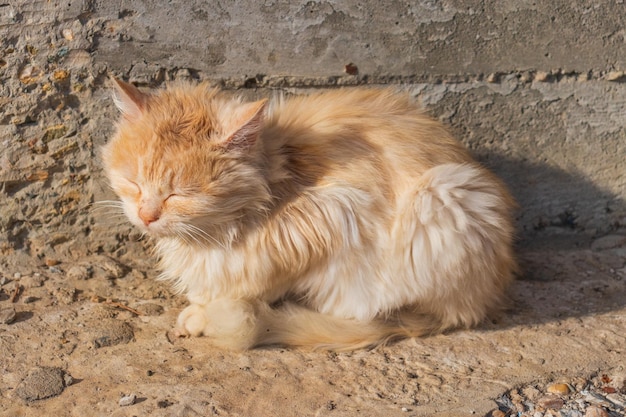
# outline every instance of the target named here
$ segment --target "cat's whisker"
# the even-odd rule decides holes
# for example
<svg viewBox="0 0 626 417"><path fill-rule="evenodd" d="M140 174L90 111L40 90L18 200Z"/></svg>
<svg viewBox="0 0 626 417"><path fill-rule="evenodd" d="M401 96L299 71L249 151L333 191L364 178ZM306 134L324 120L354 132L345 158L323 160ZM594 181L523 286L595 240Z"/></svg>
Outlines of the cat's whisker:
<svg viewBox="0 0 626 417"><path fill-rule="evenodd" d="M198 243L196 244L200 245L202 244L202 242L188 230L183 229L178 231L177 232L177 236L188 244Z"/></svg>
<svg viewBox="0 0 626 417"><path fill-rule="evenodd" d="M100 201L96 201L89 204L93 205L110 204L111 204L119 206L123 206L123 202L119 200L98 200Z"/></svg>
<svg viewBox="0 0 626 417"><path fill-rule="evenodd" d="M99 201L92 203L88 206L91 213L99 212L105 210L113 209L113 212L124 213L124 207L122 201L110 200L102 200L104 201Z"/></svg>
<svg viewBox="0 0 626 417"><path fill-rule="evenodd" d="M197 243L195 244L201 245L201 241L191 233L189 232L182 232L180 236L187 244Z"/></svg>
<svg viewBox="0 0 626 417"><path fill-rule="evenodd" d="M212 237L205 232L201 229L191 224L187 223L182 223L181 225L186 234L193 239L193 241L200 245L202 245L205 241L210 240L208 241L213 241Z"/></svg>
<svg viewBox="0 0 626 417"><path fill-rule="evenodd" d="M190 238L199 245L202 245L202 242L200 238L198 238L202 236L202 234L198 232L202 232L201 229L194 229L194 226L189 224L183 224L182 230L186 236Z"/></svg>
<svg viewBox="0 0 626 417"><path fill-rule="evenodd" d="M127 220L127 216L123 213L119 212L113 212L109 211L105 212L97 212L91 211L90 214L91 214L95 217L101 219L112 219Z"/></svg>
<svg viewBox="0 0 626 417"><path fill-rule="evenodd" d="M226 249L226 246L221 242L217 239L204 230L192 224L186 224L190 229L202 237L204 237L209 240L215 243L223 249Z"/></svg>
<svg viewBox="0 0 626 417"><path fill-rule="evenodd" d="M97 207L90 210L88 211L91 213L103 213L101 212L108 213L114 213L118 214L125 215L123 210L117 207Z"/></svg>

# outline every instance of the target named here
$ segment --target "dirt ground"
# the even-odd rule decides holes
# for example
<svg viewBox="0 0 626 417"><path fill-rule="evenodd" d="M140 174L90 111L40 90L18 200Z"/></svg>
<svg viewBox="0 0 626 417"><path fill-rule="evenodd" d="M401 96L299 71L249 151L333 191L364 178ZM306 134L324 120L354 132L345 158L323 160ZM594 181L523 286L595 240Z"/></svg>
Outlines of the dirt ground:
<svg viewBox="0 0 626 417"><path fill-rule="evenodd" d="M614 234L593 240L559 237L518 251L525 271L511 289L511 310L479 328L414 340L408 340L374 350L349 353L333 353L274 348L235 353L214 349L206 338L174 339L169 333L185 300L154 279L156 272L149 267L153 260L142 249L144 242L126 243L131 250L116 258L96 254L72 263L47 259L38 265L24 255L5 258L0 279L0 370L0 416L340 416L413 416L512 415L515 396L525 395L526 416L587 416L592 403L590 380L602 378L600 393L613 395L593 409L607 416L623 415L626 340L626 235ZM568 384L570 393L551 393L547 387L558 382ZM557 398L556 406L547 400Z"/></svg>

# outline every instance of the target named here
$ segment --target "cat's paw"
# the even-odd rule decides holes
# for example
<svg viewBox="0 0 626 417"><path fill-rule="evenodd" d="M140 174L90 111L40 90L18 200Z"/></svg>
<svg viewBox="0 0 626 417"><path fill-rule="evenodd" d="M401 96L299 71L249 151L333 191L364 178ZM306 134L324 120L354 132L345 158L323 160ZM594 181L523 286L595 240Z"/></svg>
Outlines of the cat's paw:
<svg viewBox="0 0 626 417"><path fill-rule="evenodd" d="M235 350L244 350L250 348L256 343L257 327L257 319L254 304L243 300L219 299L212 301L205 305L192 304L183 310L178 317L177 324L174 334L179 337L183 336L210 336L214 345Z"/></svg>
<svg viewBox="0 0 626 417"><path fill-rule="evenodd" d="M174 331L174 334L179 337L194 336L200 336L206 334L206 330L209 324L209 318L207 314L206 307L196 304L192 304L183 310L180 314L177 321L177 325Z"/></svg>

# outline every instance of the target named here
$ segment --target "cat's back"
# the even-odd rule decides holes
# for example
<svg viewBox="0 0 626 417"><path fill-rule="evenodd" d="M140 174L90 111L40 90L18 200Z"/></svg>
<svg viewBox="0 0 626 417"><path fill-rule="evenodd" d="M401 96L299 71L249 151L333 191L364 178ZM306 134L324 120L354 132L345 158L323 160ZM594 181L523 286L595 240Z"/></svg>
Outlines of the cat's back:
<svg viewBox="0 0 626 417"><path fill-rule="evenodd" d="M398 174L408 176L419 175L431 167L446 163L468 163L471 158L464 147L452 137L448 130L439 122L426 115L419 105L406 93L387 88L345 88L280 99L275 101L270 109L267 121L267 135L281 143L308 153L310 157L317 156L345 163L347 158L376 160L377 165L385 165Z"/></svg>

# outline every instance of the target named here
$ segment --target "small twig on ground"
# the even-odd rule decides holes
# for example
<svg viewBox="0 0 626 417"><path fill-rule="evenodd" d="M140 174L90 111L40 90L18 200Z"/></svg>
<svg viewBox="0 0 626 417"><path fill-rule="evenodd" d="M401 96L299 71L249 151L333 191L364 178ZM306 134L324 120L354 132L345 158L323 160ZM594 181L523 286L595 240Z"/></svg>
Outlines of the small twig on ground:
<svg viewBox="0 0 626 417"><path fill-rule="evenodd" d="M18 299L22 289L21 285L17 284L16 284L14 289L11 295L10 301L13 303L17 302Z"/></svg>
<svg viewBox="0 0 626 417"><path fill-rule="evenodd" d="M142 314L141 312L118 302L108 300L103 303L122 309L123 309L132 313L136 315L141 316Z"/></svg>
<svg viewBox="0 0 626 417"><path fill-rule="evenodd" d="M91 301L97 303L102 303L128 311L138 316L140 316L143 314L141 312L137 310L127 306L121 303L113 301L110 299L105 299L96 295L95 295L91 297Z"/></svg>

